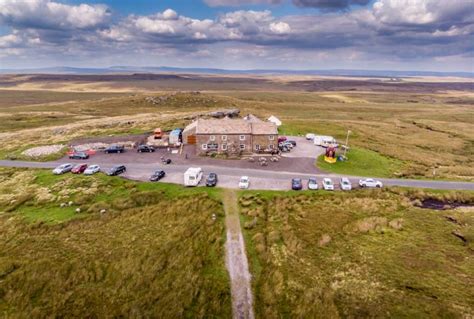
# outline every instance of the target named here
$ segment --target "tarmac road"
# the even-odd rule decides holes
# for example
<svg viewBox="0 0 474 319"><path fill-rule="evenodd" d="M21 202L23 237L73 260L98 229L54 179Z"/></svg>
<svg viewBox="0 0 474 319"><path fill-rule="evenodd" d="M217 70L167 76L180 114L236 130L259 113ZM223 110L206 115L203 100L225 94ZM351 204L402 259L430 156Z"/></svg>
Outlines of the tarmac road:
<svg viewBox="0 0 474 319"><path fill-rule="evenodd" d="M343 175L326 173L322 173L315 169L315 173L299 172L289 172L277 170L270 170L267 166L265 169L245 168L217 165L199 165L203 170L205 175L211 172L218 174L219 179L218 186L226 188L237 188L240 177L245 175L250 177L250 189L286 190L290 189L291 183L291 178L301 178L305 181L310 177L317 177L321 188L321 182L323 177L331 177L337 186L339 180ZM143 181L147 180L153 171L162 169L166 172L166 177L161 181L170 183L183 184L183 173L192 165L188 164L173 164L167 165L163 164L159 161L154 161L146 163L132 162L120 162L120 154L114 155L112 159L90 160L84 162L92 163L100 165L103 171L108 169L117 164L124 164L127 168L127 172L121 176L131 179ZM425 188L451 190L470 190L474 191L474 183L468 182L424 180L398 179L393 179L379 178L387 186L395 186ZM18 167L51 169L62 163L80 163L84 161L75 160L61 159L62 160L51 162L36 162L18 161L0 160L0 166L7 167ZM358 180L365 177L353 176L348 176L354 186L358 185ZM204 184L204 179L200 184Z"/></svg>

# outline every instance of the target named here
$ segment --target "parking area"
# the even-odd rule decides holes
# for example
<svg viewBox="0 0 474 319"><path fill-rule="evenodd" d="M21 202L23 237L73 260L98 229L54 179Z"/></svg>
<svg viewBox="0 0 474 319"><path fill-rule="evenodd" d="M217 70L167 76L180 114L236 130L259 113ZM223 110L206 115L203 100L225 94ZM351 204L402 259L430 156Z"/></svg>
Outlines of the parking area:
<svg viewBox="0 0 474 319"><path fill-rule="evenodd" d="M282 153L282 157L291 158L308 158L314 160L321 155L325 153L325 149L322 147L314 145L313 141L307 140L303 137L290 137L287 139L295 141L297 146L293 148L290 152Z"/></svg>

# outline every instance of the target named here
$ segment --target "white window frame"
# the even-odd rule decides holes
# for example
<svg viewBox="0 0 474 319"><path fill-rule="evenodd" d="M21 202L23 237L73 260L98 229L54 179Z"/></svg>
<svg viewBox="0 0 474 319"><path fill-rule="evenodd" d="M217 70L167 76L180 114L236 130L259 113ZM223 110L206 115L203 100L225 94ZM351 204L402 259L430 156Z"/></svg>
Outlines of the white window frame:
<svg viewBox="0 0 474 319"><path fill-rule="evenodd" d="M274 135L270 135L269 138L269 140L274 140L275 136Z"/></svg>
<svg viewBox="0 0 474 319"><path fill-rule="evenodd" d="M240 135L239 138L240 141L244 141L245 139L245 135Z"/></svg>
<svg viewBox="0 0 474 319"><path fill-rule="evenodd" d="M221 137L222 141L227 141L227 135L222 135Z"/></svg>
<svg viewBox="0 0 474 319"><path fill-rule="evenodd" d="M210 141L215 141L215 135L211 135L210 137Z"/></svg>
<svg viewBox="0 0 474 319"><path fill-rule="evenodd" d="M202 146L202 150L207 150L207 144L202 144L201 148Z"/></svg>
<svg viewBox="0 0 474 319"><path fill-rule="evenodd" d="M221 148L223 151L227 151L227 144L223 144L222 143Z"/></svg>
<svg viewBox="0 0 474 319"><path fill-rule="evenodd" d="M246 149L246 145L244 144L240 144L240 146L239 146L241 150L245 150Z"/></svg>

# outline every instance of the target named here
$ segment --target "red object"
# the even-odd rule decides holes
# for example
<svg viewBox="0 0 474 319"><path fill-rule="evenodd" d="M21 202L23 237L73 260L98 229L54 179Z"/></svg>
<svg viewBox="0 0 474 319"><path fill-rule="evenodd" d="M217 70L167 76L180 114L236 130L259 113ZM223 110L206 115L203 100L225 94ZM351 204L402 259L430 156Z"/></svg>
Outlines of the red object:
<svg viewBox="0 0 474 319"><path fill-rule="evenodd" d="M328 147L326 150L325 156L329 158L336 158L336 148L334 147Z"/></svg>
<svg viewBox="0 0 474 319"><path fill-rule="evenodd" d="M82 173L87 169L88 165L86 164L79 164L75 166L74 166L71 171L72 173L76 174L80 174Z"/></svg>
<svg viewBox="0 0 474 319"><path fill-rule="evenodd" d="M278 137L278 143L279 143L283 142L287 140L287 137L283 136L279 136L281 137Z"/></svg>

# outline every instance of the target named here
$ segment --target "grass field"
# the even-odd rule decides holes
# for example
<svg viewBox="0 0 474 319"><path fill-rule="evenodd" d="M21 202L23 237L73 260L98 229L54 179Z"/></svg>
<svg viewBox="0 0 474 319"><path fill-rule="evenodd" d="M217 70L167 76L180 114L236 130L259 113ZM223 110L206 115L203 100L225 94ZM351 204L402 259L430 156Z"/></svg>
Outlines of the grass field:
<svg viewBox="0 0 474 319"><path fill-rule="evenodd" d="M358 176L389 177L397 176L397 172L400 172L403 166L402 162L397 160L391 159L381 155L376 152L364 149L352 148L346 155L348 160L343 162L339 161L335 163L331 164L324 161L324 154L317 159L317 166L325 171L330 172Z"/></svg>
<svg viewBox="0 0 474 319"><path fill-rule="evenodd" d="M111 178L101 175L89 177L67 176L54 176L45 171L0 169L0 313L2 317L46 317L52 315L60 317L94 317L229 318L231 314L229 281L224 262L224 233L223 210L217 190L201 189L189 190L172 185L130 182L120 178ZM72 205L60 206L71 201Z"/></svg>
<svg viewBox="0 0 474 319"><path fill-rule="evenodd" d="M474 261L472 257L474 246L474 220L471 214L455 210L437 211L415 207L412 203L421 199L432 198L474 203L474 193L425 193L418 191L393 189L380 191L359 191L350 193L242 192L240 202L243 222L246 226L245 237L252 270L256 317L261 318L432 318L471 318L474 314ZM465 235L466 243L453 235L454 230ZM452 217L451 221L444 216Z"/></svg>
<svg viewBox="0 0 474 319"><path fill-rule="evenodd" d="M344 82L324 81L319 83L325 87L333 83L335 90L309 92L302 90L306 87L290 86L297 82L272 82L267 79L251 79L253 89L243 90L244 77L226 77L223 85L211 77L205 87L212 84L215 90L197 94L190 92L173 92L110 94L99 92L58 92L14 90L7 91L7 98L0 106L0 118L4 124L0 129L0 138L5 142L0 145L0 156L19 155L25 146L33 144L46 145L82 137L150 131L157 127L171 128L186 125L193 116L221 108L239 108L242 114L253 113L264 118L274 114L284 122L280 134L303 135L309 132L334 136L341 141L345 140L347 130L351 130L350 145L354 147L357 167L350 167L351 163L330 168L350 172L372 172L373 168L364 163L366 157L384 165L383 172L373 172L380 176L390 176L474 180L474 107L474 96L466 91L442 91L443 83L436 83L438 91L428 88L427 84L404 83L398 91L392 86L374 84L362 92L353 81L354 90L337 91L338 86L347 88ZM184 83L187 89L199 88L200 82L196 80L173 77L171 81ZM161 100L155 105L146 99L151 96ZM234 90L225 89L232 83L236 84ZM385 165L384 158L390 158L390 165ZM135 86L144 84L138 81ZM57 85L68 86L62 82ZM31 97L22 98L24 94Z"/></svg>

